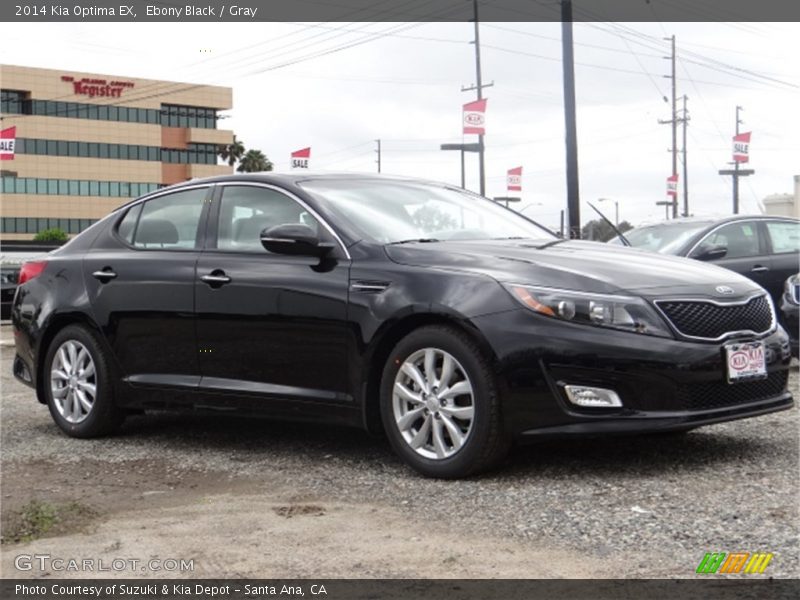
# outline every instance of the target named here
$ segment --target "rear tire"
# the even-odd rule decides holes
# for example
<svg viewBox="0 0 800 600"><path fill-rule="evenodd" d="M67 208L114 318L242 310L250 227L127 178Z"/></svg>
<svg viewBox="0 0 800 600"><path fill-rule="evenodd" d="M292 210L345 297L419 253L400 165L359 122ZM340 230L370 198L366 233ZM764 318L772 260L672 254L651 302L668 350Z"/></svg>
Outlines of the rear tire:
<svg viewBox="0 0 800 600"><path fill-rule="evenodd" d="M82 325L69 325L59 332L53 339L48 349L44 364L44 392L51 415L58 426L71 437L88 438L106 435L116 430L125 419L125 412L115 405L108 361L96 336L92 331Z"/></svg>
<svg viewBox="0 0 800 600"><path fill-rule="evenodd" d="M425 476L449 479L473 475L495 466L507 453L510 446L509 436L503 431L500 405L495 376L490 363L473 340L463 332L447 326L426 326L414 331L401 340L391 353L383 370L380 401L383 425L393 449L410 466Z"/></svg>

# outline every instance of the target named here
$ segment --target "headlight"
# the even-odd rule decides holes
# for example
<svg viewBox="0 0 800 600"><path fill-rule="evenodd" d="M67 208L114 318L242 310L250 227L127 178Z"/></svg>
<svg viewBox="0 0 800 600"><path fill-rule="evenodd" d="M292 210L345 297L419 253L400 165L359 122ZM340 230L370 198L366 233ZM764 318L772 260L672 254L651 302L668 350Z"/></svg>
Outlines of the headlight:
<svg viewBox="0 0 800 600"><path fill-rule="evenodd" d="M784 288L784 293L787 300L791 303L796 305L800 304L800 274L796 274L791 276L786 280Z"/></svg>
<svg viewBox="0 0 800 600"><path fill-rule="evenodd" d="M639 297L600 294L517 284L504 284L505 288L523 305L539 314L573 323L591 325L662 337L673 337L666 325L651 306Z"/></svg>

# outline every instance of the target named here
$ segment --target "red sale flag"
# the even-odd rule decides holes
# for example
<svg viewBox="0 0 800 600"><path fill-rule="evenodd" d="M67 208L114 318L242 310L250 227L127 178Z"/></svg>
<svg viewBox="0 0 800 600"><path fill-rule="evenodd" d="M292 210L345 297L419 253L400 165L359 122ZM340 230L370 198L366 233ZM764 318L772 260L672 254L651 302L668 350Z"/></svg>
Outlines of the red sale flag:
<svg viewBox="0 0 800 600"><path fill-rule="evenodd" d="M481 135L485 134L485 116L487 99L481 99L463 105L463 134L477 134Z"/></svg>
<svg viewBox="0 0 800 600"><path fill-rule="evenodd" d="M737 163L745 163L749 162L749 145L752 131L733 136L733 161Z"/></svg>
<svg viewBox="0 0 800 600"><path fill-rule="evenodd" d="M522 167L513 168L507 171L507 190L510 192L522 192Z"/></svg>
<svg viewBox="0 0 800 600"><path fill-rule="evenodd" d="M677 196L678 176L677 174L671 176L667 178L667 195L676 198Z"/></svg>
<svg viewBox="0 0 800 600"><path fill-rule="evenodd" d="M293 169L297 168L308 169L309 167L309 163L311 148L307 147L293 152L291 154L291 168Z"/></svg>
<svg viewBox="0 0 800 600"><path fill-rule="evenodd" d="M13 160L15 151L16 127L11 127L6 129L0 130L0 160Z"/></svg>

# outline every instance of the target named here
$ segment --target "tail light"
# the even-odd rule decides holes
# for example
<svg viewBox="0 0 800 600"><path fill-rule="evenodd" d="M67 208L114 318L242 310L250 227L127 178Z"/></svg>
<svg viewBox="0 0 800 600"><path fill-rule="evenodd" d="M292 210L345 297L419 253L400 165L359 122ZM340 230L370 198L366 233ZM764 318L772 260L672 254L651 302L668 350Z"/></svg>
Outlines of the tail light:
<svg viewBox="0 0 800 600"><path fill-rule="evenodd" d="M39 276L43 271L47 265L47 261L32 261L23 263L18 278L18 285L20 285Z"/></svg>

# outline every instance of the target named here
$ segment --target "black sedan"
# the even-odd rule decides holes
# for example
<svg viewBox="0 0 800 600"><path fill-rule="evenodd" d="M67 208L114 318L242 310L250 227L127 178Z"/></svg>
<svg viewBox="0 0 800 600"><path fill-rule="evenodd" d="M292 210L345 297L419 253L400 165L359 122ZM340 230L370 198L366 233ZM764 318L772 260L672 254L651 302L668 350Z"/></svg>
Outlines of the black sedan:
<svg viewBox="0 0 800 600"><path fill-rule="evenodd" d="M461 477L492 467L505 455L512 442L545 436L675 431L787 409L794 404L786 385L790 358L787 334L777 325L773 303L760 287L730 271L694 261L587 242L560 240L533 222L486 199L444 184L378 176L265 174L195 180L145 196L115 211L43 260L24 264L12 313L16 336L15 376L32 387L63 432L79 438L111 433L132 409L185 409L236 412L350 425L385 434L396 452L415 469L428 476Z"/></svg>
<svg viewBox="0 0 800 600"><path fill-rule="evenodd" d="M800 255L800 220L775 216L752 216L736 215L724 218L684 218L638 227L624 234L632 246L661 253L692 258L713 263L737 272L753 280L769 292L776 306L780 304L785 280L791 275L797 272Z"/></svg>
<svg viewBox="0 0 800 600"><path fill-rule="evenodd" d="M800 274L796 273L787 279L785 284L785 288L781 303L781 320L790 336L792 354L797 357L800 352L800 344L798 338L800 338Z"/></svg>

